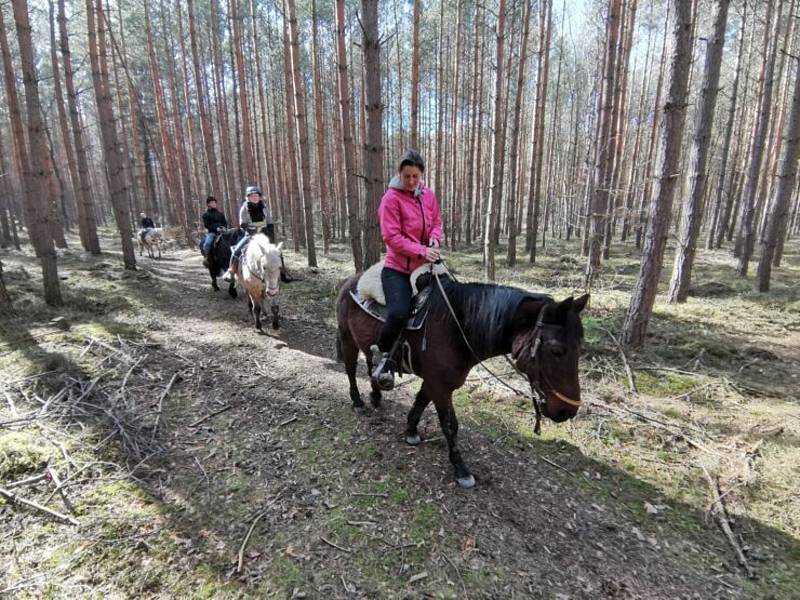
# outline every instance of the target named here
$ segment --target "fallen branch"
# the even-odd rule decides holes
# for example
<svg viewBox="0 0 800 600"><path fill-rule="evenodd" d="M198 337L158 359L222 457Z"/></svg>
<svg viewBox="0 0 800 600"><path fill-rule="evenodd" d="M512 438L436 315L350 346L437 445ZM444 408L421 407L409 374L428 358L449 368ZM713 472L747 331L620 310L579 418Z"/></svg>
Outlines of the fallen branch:
<svg viewBox="0 0 800 600"><path fill-rule="evenodd" d="M59 513L30 500L25 499L4 488L0 487L0 494L15 504L21 504L45 513L61 521L71 524L75 526L79 526L79 522L70 516Z"/></svg>
<svg viewBox="0 0 800 600"><path fill-rule="evenodd" d="M372 497L376 497L387 498L389 494L383 493L374 493L358 492L354 492L350 494L353 496Z"/></svg>
<svg viewBox="0 0 800 600"><path fill-rule="evenodd" d="M156 436L159 425L162 412L163 402L166 397L169 393L171 389L176 381L180 376L179 372L173 373L173 375L164 391L161 395L159 399L156 420L153 429L151 437L151 443L154 441Z"/></svg>
<svg viewBox="0 0 800 600"><path fill-rule="evenodd" d="M289 424L297 420L299 418L295 415L285 420L278 424L282 427Z"/></svg>
<svg viewBox="0 0 800 600"><path fill-rule="evenodd" d="M35 476L7 484L7 489L29 485L38 482L47 477L47 474L40 474Z"/></svg>
<svg viewBox="0 0 800 600"><path fill-rule="evenodd" d="M231 409L233 405L227 405L222 408L203 417L188 425L188 427L195 427L201 424L211 418L226 411Z"/></svg>
<svg viewBox="0 0 800 600"><path fill-rule="evenodd" d="M248 531L240 547L238 555L238 559L236 571L238 573L240 573L242 568L244 556L244 552L255 527L258 522L266 513L262 511L257 515L252 522Z"/></svg>
<svg viewBox="0 0 800 600"><path fill-rule="evenodd" d="M248 531L240 547L237 564L236 572L240 573L242 568L244 557L244 552L257 523L266 515L267 510L279 500L281 492L277 492L279 493L266 505L262 511L258 513L252 522Z"/></svg>
<svg viewBox="0 0 800 600"><path fill-rule="evenodd" d="M321 535L319 535L319 539L328 545L334 548L344 552L346 553L350 553L353 551L351 550L338 545L333 542L332 542Z"/></svg>
<svg viewBox="0 0 800 600"><path fill-rule="evenodd" d="M666 431L685 440L688 444L706 452L718 456L723 456L722 454L706 446L700 442L690 437L684 432L676 426L627 408L622 406L618 407L607 404L593 399L592 404L605 408L612 411L622 411L634 415L647 422L651 423L653 427ZM700 433L704 433L696 428L690 427L690 428Z"/></svg>
<svg viewBox="0 0 800 600"><path fill-rule="evenodd" d="M631 393L638 394L635 377L626 355L623 347L611 331L607 329L603 329L610 337L618 348L625 370L628 380Z"/></svg>
<svg viewBox="0 0 800 600"><path fill-rule="evenodd" d="M729 543L736 554L738 563L743 567L747 574L748 578L755 579L755 573L749 565L742 549L736 540L727 518L725 508L721 498L717 483L713 480L707 469L701 465L702 470L711 490L713 499L713 503L712 507L718 522Z"/></svg>
<svg viewBox="0 0 800 600"><path fill-rule="evenodd" d="M55 486L55 491L59 493L65 505L71 514L75 514L75 510L73 505L66 494L63 487L63 483L60 479L57 473L53 468L48 466L46 470L48 476Z"/></svg>
<svg viewBox="0 0 800 600"><path fill-rule="evenodd" d="M550 465L554 467L563 471L572 476L574 476L574 474L570 471L564 467L553 461L547 458L548 457L541 456L540 458L545 462Z"/></svg>

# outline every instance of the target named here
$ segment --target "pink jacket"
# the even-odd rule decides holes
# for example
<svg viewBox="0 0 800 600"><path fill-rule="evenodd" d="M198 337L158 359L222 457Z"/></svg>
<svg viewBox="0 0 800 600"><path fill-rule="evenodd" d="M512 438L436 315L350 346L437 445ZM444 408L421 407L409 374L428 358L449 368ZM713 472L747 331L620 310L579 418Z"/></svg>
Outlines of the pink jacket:
<svg viewBox="0 0 800 600"><path fill-rule="evenodd" d="M381 201L379 209L379 219L382 237L387 248L385 266L398 271L409 274L426 262L425 257L430 240L442 241L442 223L440 207L433 191L421 184L417 193L408 192L402 188L398 177L394 177L391 182Z"/></svg>

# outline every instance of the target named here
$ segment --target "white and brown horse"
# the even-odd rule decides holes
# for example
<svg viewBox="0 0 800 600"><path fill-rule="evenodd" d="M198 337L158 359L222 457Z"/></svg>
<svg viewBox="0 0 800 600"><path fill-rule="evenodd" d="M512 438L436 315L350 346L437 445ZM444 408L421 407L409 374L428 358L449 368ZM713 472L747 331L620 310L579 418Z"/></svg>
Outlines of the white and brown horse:
<svg viewBox="0 0 800 600"><path fill-rule="evenodd" d="M143 252L146 248L149 258L154 258L157 250L157 258L161 260L162 254L162 247L165 242L162 228L149 228L138 232L137 237L139 248L139 256L143 256Z"/></svg>
<svg viewBox="0 0 800 600"><path fill-rule="evenodd" d="M260 233L253 235L246 248L241 259L239 271L236 276L238 284L244 289L248 299L248 309L254 318L257 331L262 331L261 318L261 313L265 311L264 303L269 297L272 316L272 329L279 329L279 303L278 294L282 262L281 255L283 243L273 245L265 234Z"/></svg>

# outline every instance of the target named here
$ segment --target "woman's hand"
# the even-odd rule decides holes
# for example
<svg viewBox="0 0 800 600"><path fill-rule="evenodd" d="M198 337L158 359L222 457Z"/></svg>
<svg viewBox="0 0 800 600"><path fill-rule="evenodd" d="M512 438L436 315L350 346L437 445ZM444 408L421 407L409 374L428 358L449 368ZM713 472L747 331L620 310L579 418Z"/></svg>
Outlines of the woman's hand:
<svg viewBox="0 0 800 600"><path fill-rule="evenodd" d="M439 248L431 246L426 249L426 260L431 263L435 263L436 261L440 260L441 256L441 252Z"/></svg>

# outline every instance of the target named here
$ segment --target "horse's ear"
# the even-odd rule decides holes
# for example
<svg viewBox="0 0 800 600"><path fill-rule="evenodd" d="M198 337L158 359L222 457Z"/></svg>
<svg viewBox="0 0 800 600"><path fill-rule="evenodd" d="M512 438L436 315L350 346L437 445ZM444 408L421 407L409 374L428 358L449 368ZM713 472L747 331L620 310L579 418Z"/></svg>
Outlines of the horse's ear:
<svg viewBox="0 0 800 600"><path fill-rule="evenodd" d="M576 313L580 313L587 305L591 295L587 293L575 300L573 304L574 309Z"/></svg>
<svg viewBox="0 0 800 600"><path fill-rule="evenodd" d="M282 251L283 246L284 242L282 241L277 245L277 249L279 252Z"/></svg>
<svg viewBox="0 0 800 600"><path fill-rule="evenodd" d="M571 296L558 303L556 307L557 321L559 323L563 323L566 319L567 314L573 308L574 304L574 298Z"/></svg>

